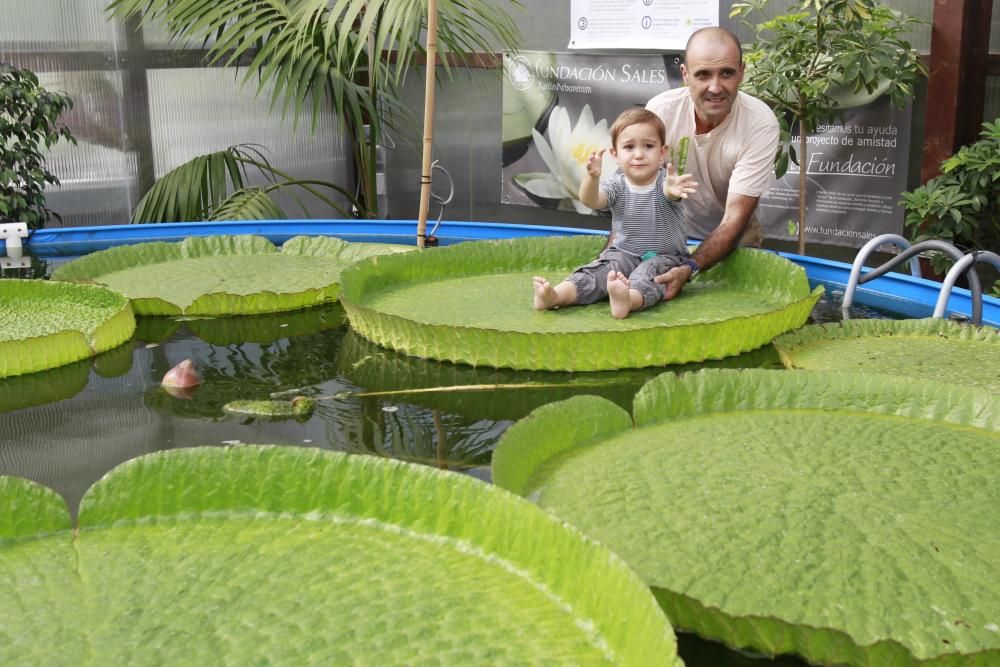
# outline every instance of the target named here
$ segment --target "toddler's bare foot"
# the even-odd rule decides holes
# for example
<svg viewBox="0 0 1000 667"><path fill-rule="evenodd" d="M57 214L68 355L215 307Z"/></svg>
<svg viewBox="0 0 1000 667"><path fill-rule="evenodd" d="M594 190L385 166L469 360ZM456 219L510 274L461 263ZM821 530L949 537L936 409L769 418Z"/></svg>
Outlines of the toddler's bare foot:
<svg viewBox="0 0 1000 667"><path fill-rule="evenodd" d="M534 290L534 296L533 305L535 310L546 310L554 308L557 304L557 294L547 279L536 276L533 278Z"/></svg>
<svg viewBox="0 0 1000 667"><path fill-rule="evenodd" d="M623 319L627 317L631 311L628 280L624 274L620 272L611 271L608 275L607 286L612 317L619 319Z"/></svg>

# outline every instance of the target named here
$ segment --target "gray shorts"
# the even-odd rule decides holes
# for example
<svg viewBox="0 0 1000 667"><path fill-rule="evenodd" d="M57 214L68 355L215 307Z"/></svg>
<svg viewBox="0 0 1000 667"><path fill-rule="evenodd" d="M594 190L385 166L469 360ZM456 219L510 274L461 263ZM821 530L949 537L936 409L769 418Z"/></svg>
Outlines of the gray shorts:
<svg viewBox="0 0 1000 667"><path fill-rule="evenodd" d="M612 271L620 272L629 277L629 287L639 291L643 299L643 309L651 307L663 299L665 289L654 281L655 277L682 263L690 255L657 255L645 261L635 256L612 247L606 249L593 261L577 269L566 279L576 287L577 295L576 304L581 305L591 304L608 298L607 283L608 274Z"/></svg>

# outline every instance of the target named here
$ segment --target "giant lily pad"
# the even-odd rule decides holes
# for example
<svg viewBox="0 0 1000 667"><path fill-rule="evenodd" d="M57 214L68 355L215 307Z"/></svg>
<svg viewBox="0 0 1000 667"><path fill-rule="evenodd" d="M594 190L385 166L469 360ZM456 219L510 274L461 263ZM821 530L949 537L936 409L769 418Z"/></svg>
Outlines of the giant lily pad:
<svg viewBox="0 0 1000 667"><path fill-rule="evenodd" d="M81 664L405 664L432 662L459 664L615 662L634 665L677 664L672 630L641 580L609 551L514 496L470 478L398 462L305 449L248 446L239 448L199 448L158 453L125 463L97 483L83 498L76 535L62 500L52 491L18 478L0 479L0 663Z"/></svg>
<svg viewBox="0 0 1000 667"><path fill-rule="evenodd" d="M413 250L410 246L370 243L349 243L333 237L294 237L279 249L262 236L216 236L211 237L190 237L179 243L153 242L113 248L91 254L57 268L53 275L56 280L100 283L118 290L130 298L136 312L142 315L249 315L301 309L337 300L341 270L352 262L375 255Z"/></svg>
<svg viewBox="0 0 1000 667"><path fill-rule="evenodd" d="M822 292L821 286L811 293L804 270L769 252L741 249L685 287L680 297L622 320L611 319L606 303L541 312L532 309L532 276L540 274L559 281L575 267L595 257L604 241L601 237L536 237L502 241L468 242L426 252L362 260L344 272L341 301L356 332L381 345L415 356L485 366L537 370L600 370L657 366L731 356L762 346L781 333L802 325Z"/></svg>
<svg viewBox="0 0 1000 667"><path fill-rule="evenodd" d="M838 323L808 326L778 337L774 343L786 367L813 370L850 370L927 378L981 387L1000 394L1000 330L989 327L975 327L940 319L919 320L851 320Z"/></svg>
<svg viewBox="0 0 1000 667"><path fill-rule="evenodd" d="M129 340L135 329L135 319L127 299L117 292L98 286L62 284L43 280L8 279L0 281L0 362L0 378L31 373L66 365L114 348Z"/></svg>
<svg viewBox="0 0 1000 667"><path fill-rule="evenodd" d="M816 371L708 370L679 377L667 373L648 383L636 396L634 416L597 397L580 397L542 407L507 431L493 457L493 478L498 484L529 497L619 553L646 579L676 626L737 646L768 653L798 653L812 661L837 664L992 663L1000 659L1000 512L1000 397L981 390L912 379Z"/></svg>

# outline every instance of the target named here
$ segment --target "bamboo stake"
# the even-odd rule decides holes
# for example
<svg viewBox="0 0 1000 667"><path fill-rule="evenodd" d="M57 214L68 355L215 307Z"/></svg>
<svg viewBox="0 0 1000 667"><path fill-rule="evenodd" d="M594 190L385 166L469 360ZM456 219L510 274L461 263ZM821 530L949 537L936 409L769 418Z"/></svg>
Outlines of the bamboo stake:
<svg viewBox="0 0 1000 667"><path fill-rule="evenodd" d="M427 34L426 53L427 58L425 84L424 127L421 178L421 189L418 220L417 237L417 246L421 249L425 248L426 234L426 226L431 186L432 155L436 55L437 27L437 0L428 0Z"/></svg>
<svg viewBox="0 0 1000 667"><path fill-rule="evenodd" d="M799 173L799 210L798 243L797 249L799 255L805 255L806 243L805 244L806 232L806 190L808 173L807 168L808 163L806 159L807 145L807 125L805 120L800 120L799 127L800 134L799 161L800 168Z"/></svg>

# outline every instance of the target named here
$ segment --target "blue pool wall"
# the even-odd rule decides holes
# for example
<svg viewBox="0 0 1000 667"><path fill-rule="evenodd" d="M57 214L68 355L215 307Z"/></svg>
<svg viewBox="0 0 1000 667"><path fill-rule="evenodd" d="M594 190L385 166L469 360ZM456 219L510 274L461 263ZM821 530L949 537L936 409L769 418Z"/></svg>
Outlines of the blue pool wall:
<svg viewBox="0 0 1000 667"><path fill-rule="evenodd" d="M415 244L417 220L268 220L263 221L197 222L77 227L37 230L30 234L25 247L31 255L44 258L74 257L120 245L154 241L176 242L191 236L250 234L262 236L279 245L297 235L326 235L354 241ZM890 273L860 287L855 298L855 304L887 310L908 317L918 318L931 316L938 298L940 283L899 273ZM527 236L579 235L606 235L604 231L567 227L485 222L443 221L435 233L442 246L472 240L519 238ZM804 268L811 284L822 284L835 295L846 286L852 266L842 262L788 253L777 253ZM947 306L947 316L968 317L972 309L971 295L967 289L954 288ZM983 324L1000 327L1000 299L983 296ZM6 252L5 243L0 240L0 256Z"/></svg>

